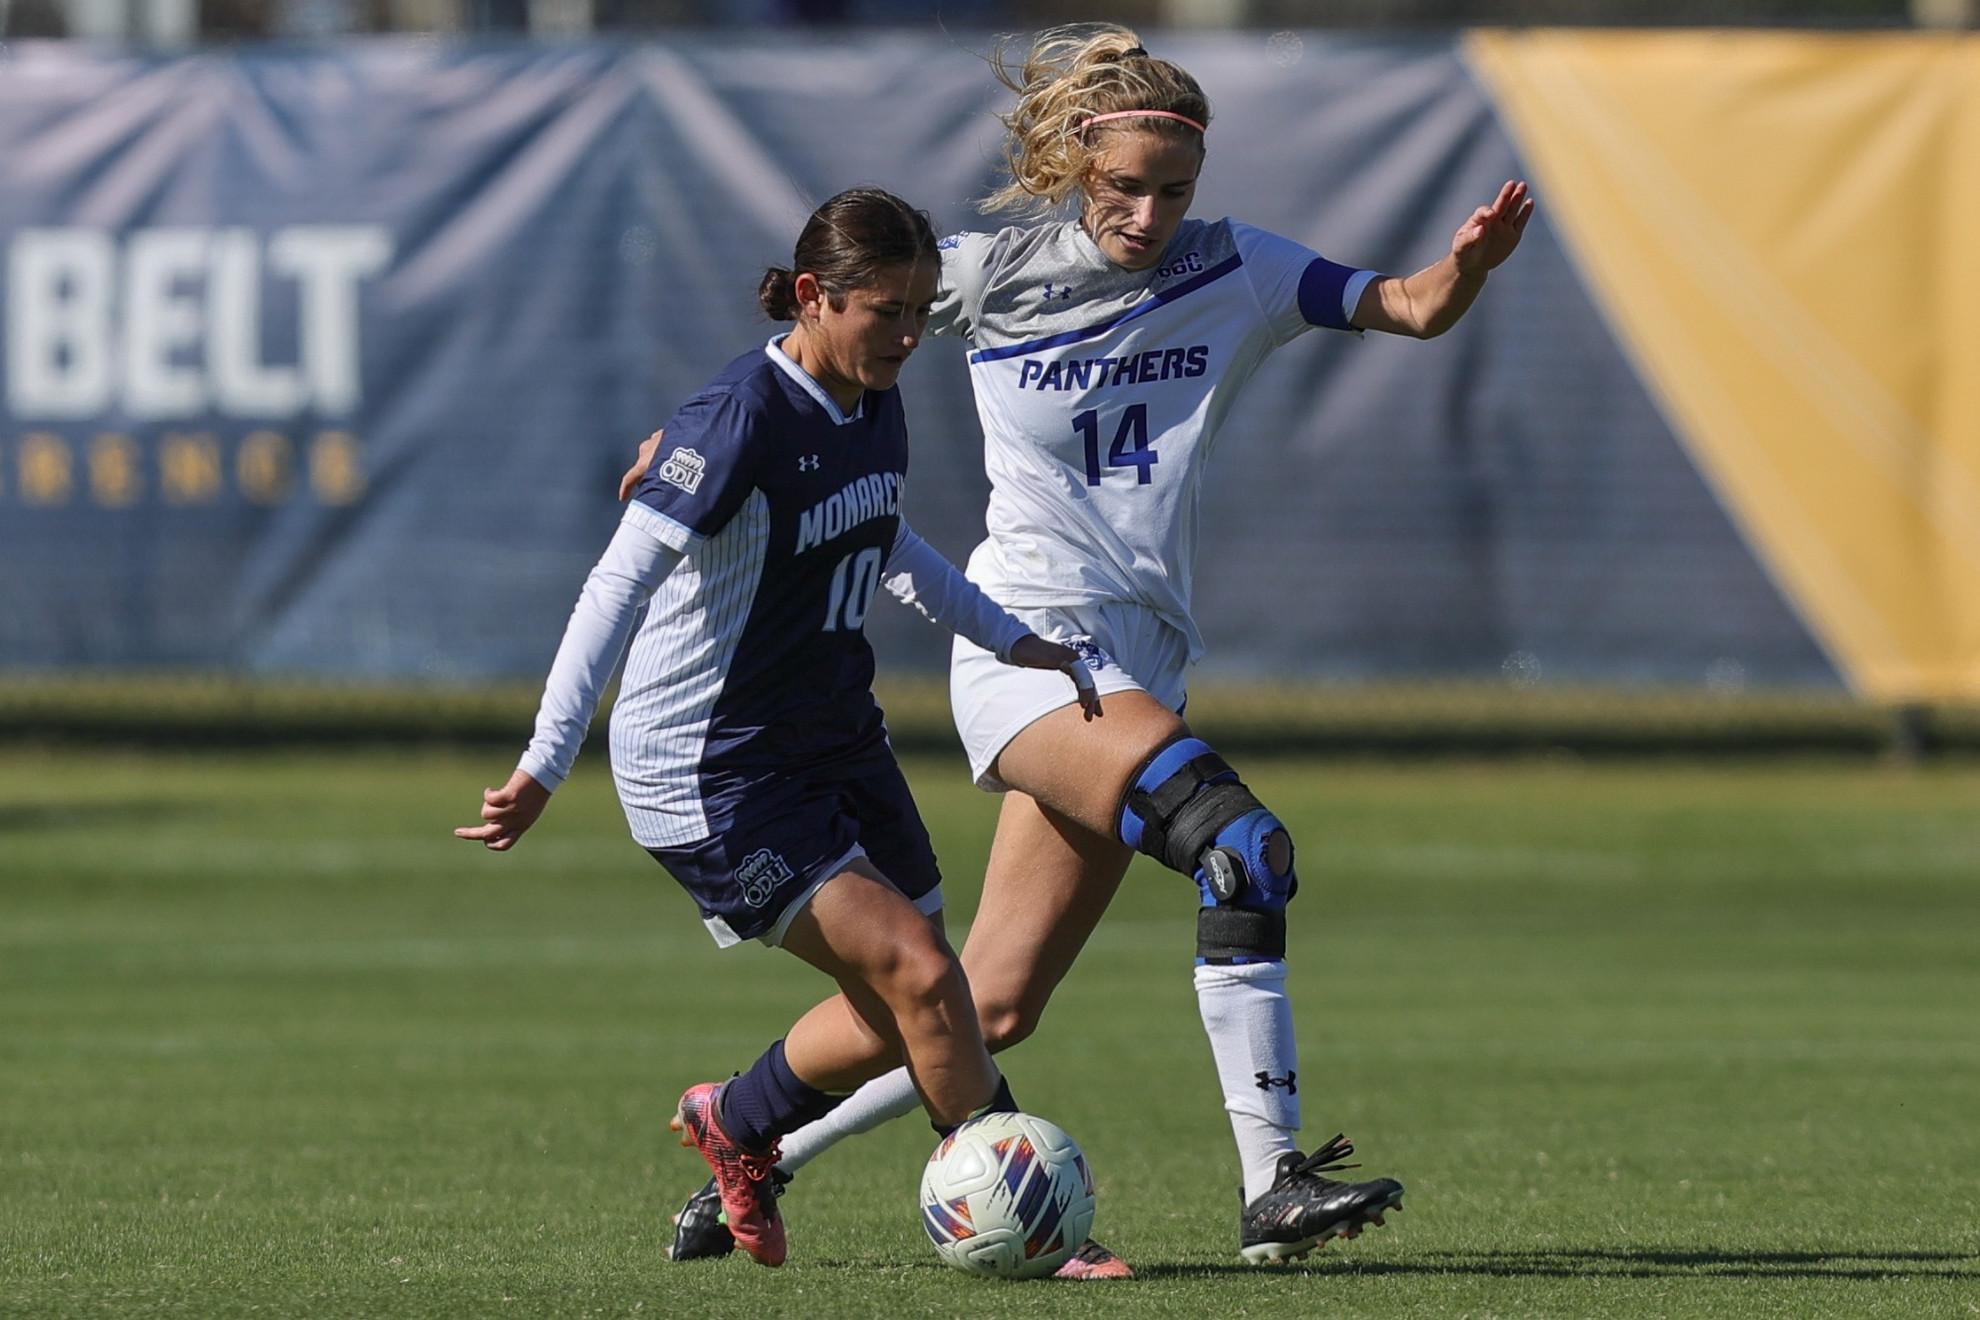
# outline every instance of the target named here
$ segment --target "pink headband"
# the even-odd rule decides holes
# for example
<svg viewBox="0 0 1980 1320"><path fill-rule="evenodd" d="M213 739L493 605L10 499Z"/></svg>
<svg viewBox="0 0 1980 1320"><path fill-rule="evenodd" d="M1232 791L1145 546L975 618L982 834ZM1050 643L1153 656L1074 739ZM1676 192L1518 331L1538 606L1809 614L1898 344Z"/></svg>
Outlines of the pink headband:
<svg viewBox="0 0 1980 1320"><path fill-rule="evenodd" d="M1090 117L1081 123L1081 128L1108 121L1134 117L1150 117L1174 120L1185 124L1193 128L1201 134L1208 134L1204 124L1178 113L1163 110L1147 109L1136 109L1102 114Z"/></svg>

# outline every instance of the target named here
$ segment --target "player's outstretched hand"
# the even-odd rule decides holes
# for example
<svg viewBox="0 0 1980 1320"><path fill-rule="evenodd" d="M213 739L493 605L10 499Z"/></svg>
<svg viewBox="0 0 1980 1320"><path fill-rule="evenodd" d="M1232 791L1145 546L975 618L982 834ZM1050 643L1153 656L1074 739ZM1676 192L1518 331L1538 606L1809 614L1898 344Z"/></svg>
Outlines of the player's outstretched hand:
<svg viewBox="0 0 1980 1320"><path fill-rule="evenodd" d="M518 768L504 787L485 789L480 814L485 824L474 827L461 827L454 830L455 837L483 843L491 851L509 850L540 816L551 796L550 792L525 771Z"/></svg>
<svg viewBox="0 0 1980 1320"><path fill-rule="evenodd" d="M618 489L618 498L622 501L629 499L640 483L651 464L664 434L664 429L653 433L640 444L636 461L621 477Z"/></svg>
<svg viewBox="0 0 1980 1320"><path fill-rule="evenodd" d="M1489 271L1504 262L1517 247L1534 209L1526 181L1507 181L1492 204L1478 208L1454 235L1451 253L1461 273L1479 273Z"/></svg>
<svg viewBox="0 0 1980 1320"><path fill-rule="evenodd" d="M1084 716L1089 721L1102 714L1101 704L1089 668L1077 651L1061 644L1048 641L1033 634L1027 634L1012 645L1009 662L1016 666L1040 669L1056 669L1067 674L1075 686Z"/></svg>

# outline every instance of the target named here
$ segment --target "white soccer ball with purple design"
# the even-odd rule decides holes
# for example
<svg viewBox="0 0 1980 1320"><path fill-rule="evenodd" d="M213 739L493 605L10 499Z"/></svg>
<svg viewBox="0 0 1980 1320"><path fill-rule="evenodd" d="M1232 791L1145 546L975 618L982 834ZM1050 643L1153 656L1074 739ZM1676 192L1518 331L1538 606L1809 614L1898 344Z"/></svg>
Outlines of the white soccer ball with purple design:
<svg viewBox="0 0 1980 1320"><path fill-rule="evenodd" d="M1038 1278L1055 1272L1089 1236L1095 1208L1093 1180L1081 1151L1062 1128L1027 1113L995 1113L969 1121L940 1143L925 1167L919 1190L924 1226L937 1251L948 1264L967 1273L1006 1278Z"/></svg>

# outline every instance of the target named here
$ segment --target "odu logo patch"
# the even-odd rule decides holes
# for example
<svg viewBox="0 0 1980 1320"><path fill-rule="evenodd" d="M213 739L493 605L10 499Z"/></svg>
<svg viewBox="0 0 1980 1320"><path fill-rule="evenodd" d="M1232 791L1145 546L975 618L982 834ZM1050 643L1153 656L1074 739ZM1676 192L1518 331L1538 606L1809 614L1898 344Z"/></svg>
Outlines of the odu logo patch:
<svg viewBox="0 0 1980 1320"><path fill-rule="evenodd" d="M790 880L794 874L783 859L768 848L761 848L745 858L735 875L742 888L744 901L753 908L762 908L770 902L778 886Z"/></svg>
<svg viewBox="0 0 1980 1320"><path fill-rule="evenodd" d="M689 494L695 493L705 473L707 461L692 448L680 448L670 454L657 472L660 479L679 488Z"/></svg>

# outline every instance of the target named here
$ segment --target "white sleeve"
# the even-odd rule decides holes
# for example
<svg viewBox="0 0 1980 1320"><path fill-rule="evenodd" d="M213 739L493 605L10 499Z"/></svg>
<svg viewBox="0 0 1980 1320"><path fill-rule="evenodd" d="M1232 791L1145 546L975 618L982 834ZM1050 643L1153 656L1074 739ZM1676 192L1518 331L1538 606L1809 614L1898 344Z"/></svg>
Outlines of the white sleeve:
<svg viewBox="0 0 1980 1320"><path fill-rule="evenodd" d="M937 551L913 532L903 517L890 555L884 585L895 597L933 621L962 636L1008 663L1011 647L1032 630L996 603Z"/></svg>
<svg viewBox="0 0 1980 1320"><path fill-rule="evenodd" d="M1299 243L1256 227L1233 222L1229 230L1243 258L1244 269L1277 338L1282 345L1315 326L1358 333L1352 322L1361 294L1378 273L1337 264Z"/></svg>
<svg viewBox="0 0 1980 1320"><path fill-rule="evenodd" d="M555 791L569 774L601 694L624 651L639 610L684 555L664 544L630 517L623 521L584 585L547 678L532 740L518 765L547 790Z"/></svg>
<svg viewBox="0 0 1980 1320"><path fill-rule="evenodd" d="M928 330L932 334L951 334L973 342L974 322L991 266L995 259L996 236L978 232L964 232L942 239L939 244L941 271L937 299L931 313Z"/></svg>

